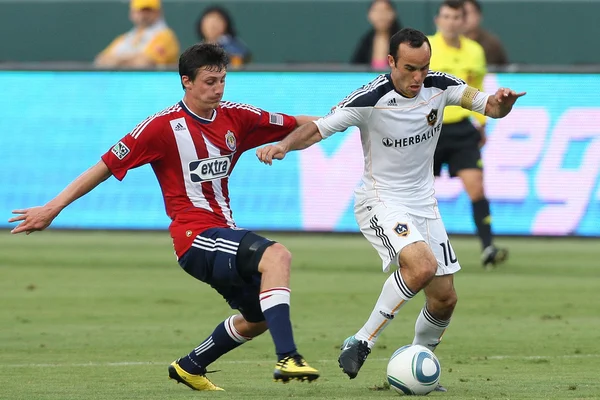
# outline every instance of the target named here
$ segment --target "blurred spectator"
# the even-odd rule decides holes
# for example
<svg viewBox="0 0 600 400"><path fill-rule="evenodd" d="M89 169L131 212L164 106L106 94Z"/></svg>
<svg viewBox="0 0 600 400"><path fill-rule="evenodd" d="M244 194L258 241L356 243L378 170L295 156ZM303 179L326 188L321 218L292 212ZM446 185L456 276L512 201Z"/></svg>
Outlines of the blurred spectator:
<svg viewBox="0 0 600 400"><path fill-rule="evenodd" d="M494 245L490 205L485 193L482 158L480 148L487 142L485 129L486 117L458 106L450 106L445 108L442 127L435 150L433 171L435 176L440 176L443 166L447 165L450 177L459 177L471 201L473 219L482 247L481 262L486 269L490 269L504 261L508 255L508 250ZM464 0L445 0L439 7L435 20L437 31L435 35L429 37L432 55L429 69L451 74L463 80L471 87L483 92L483 81L487 71L484 50L477 42L464 36L466 13Z"/></svg>
<svg viewBox="0 0 600 400"><path fill-rule="evenodd" d="M161 0L131 0L130 7L130 20L134 24L134 28L118 37L95 58L95 65L99 67L110 68L126 67L133 68L148 68L163 65L176 63L179 55L179 45L176 35L166 24L163 18Z"/></svg>
<svg viewBox="0 0 600 400"><path fill-rule="evenodd" d="M227 10L219 6L210 6L204 10L196 24L196 32L199 39L203 42L219 44L226 52L229 58L231 67L238 67L249 62L251 58L251 54L248 48L237 36L233 22Z"/></svg>
<svg viewBox="0 0 600 400"><path fill-rule="evenodd" d="M482 14L482 10L480 2L476 0L464 0L464 6L466 14L465 25L465 36L478 42L484 49L486 60L488 65L504 65L508 64L508 59L504 48L500 40L497 36L482 28L481 29Z"/></svg>
<svg viewBox="0 0 600 400"><path fill-rule="evenodd" d="M388 69L388 64L387 57L389 53L389 41L392 35L401 29L401 25L398 19L396 11L390 0L374 0L371 3L368 13L368 20L373 28L362 37L355 50L351 60L351 64L362 64L369 65L374 69Z"/></svg>

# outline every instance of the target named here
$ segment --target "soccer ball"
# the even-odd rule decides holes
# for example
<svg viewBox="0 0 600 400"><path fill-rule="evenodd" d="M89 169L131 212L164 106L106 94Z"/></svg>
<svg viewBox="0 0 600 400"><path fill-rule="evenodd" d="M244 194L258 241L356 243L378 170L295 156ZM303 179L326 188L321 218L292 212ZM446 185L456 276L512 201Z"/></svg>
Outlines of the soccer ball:
<svg viewBox="0 0 600 400"><path fill-rule="evenodd" d="M387 378L390 385L401 395L426 395L435 389L438 384L441 372L439 361L432 351L425 347L420 345L407 345L400 348L394 352L389 361L387 368Z"/></svg>

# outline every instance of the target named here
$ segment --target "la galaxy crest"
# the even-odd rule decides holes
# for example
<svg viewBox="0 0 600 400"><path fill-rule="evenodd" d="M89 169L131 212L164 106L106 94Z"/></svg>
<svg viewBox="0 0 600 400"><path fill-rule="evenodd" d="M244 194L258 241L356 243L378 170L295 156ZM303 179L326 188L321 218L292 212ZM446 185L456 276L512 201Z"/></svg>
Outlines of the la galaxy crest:
<svg viewBox="0 0 600 400"><path fill-rule="evenodd" d="M432 109L426 118L427 120L428 125L432 126L437 122L438 114L438 109Z"/></svg>
<svg viewBox="0 0 600 400"><path fill-rule="evenodd" d="M397 223L397 224L394 229L395 233L399 236L401 237L405 237L409 235L410 232L408 224L404 223Z"/></svg>
<svg viewBox="0 0 600 400"><path fill-rule="evenodd" d="M231 151L235 151L236 149L236 139L234 134L232 131L228 130L225 136L225 141L227 146Z"/></svg>

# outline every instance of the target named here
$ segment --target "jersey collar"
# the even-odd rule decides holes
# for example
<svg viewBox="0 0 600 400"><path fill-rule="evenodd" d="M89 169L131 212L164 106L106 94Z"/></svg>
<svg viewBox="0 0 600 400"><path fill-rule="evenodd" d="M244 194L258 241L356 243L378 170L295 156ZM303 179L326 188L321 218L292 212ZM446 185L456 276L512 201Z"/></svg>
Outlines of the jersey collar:
<svg viewBox="0 0 600 400"><path fill-rule="evenodd" d="M189 109L182 99L179 103L183 110L194 119L199 122L204 124L208 124L212 122L216 119L217 112L216 108L213 112L212 117L209 119L203 118L199 116Z"/></svg>
<svg viewBox="0 0 600 400"><path fill-rule="evenodd" d="M388 82L393 89L395 93L404 98L409 99L414 99L419 96L409 97L405 95L398 90L396 89L391 76L391 73L387 73L389 74L385 74L385 75L388 80Z"/></svg>

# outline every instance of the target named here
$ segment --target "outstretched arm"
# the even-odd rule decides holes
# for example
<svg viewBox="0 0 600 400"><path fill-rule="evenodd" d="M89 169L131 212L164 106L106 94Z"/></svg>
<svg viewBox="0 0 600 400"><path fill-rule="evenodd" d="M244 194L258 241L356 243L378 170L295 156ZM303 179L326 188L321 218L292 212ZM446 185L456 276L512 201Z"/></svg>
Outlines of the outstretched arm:
<svg viewBox="0 0 600 400"><path fill-rule="evenodd" d="M485 108L485 115L494 118L502 118L509 114L518 98L524 96L526 92L517 93L509 88L500 88L493 96L489 96Z"/></svg>
<svg viewBox="0 0 600 400"><path fill-rule="evenodd" d="M334 107L328 115L310 123L311 117L304 116L296 117L298 125L305 123L293 131L281 141L275 144L266 146L257 150L256 154L260 161L271 166L273 160L282 160L289 151L305 149L337 132L341 132L352 126L359 126L362 122L366 120L372 111L372 107L354 107L350 104L345 104Z"/></svg>
<svg viewBox="0 0 600 400"><path fill-rule="evenodd" d="M319 119L319 117L303 115L296 115L295 118L297 122L297 127L307 124L318 119Z"/></svg>
<svg viewBox="0 0 600 400"><path fill-rule="evenodd" d="M102 160L86 171L72 182L58 195L44 206L13 210L13 214L20 214L8 220L9 223L23 221L10 232L14 234L25 232L28 234L46 229L63 209L77 199L83 196L112 175L106 164Z"/></svg>
<svg viewBox="0 0 600 400"><path fill-rule="evenodd" d="M316 124L312 122L300 126L293 131L288 136L278 143L257 149L256 154L260 161L271 166L273 159L282 160L289 151L305 149L322 140L322 137Z"/></svg>

